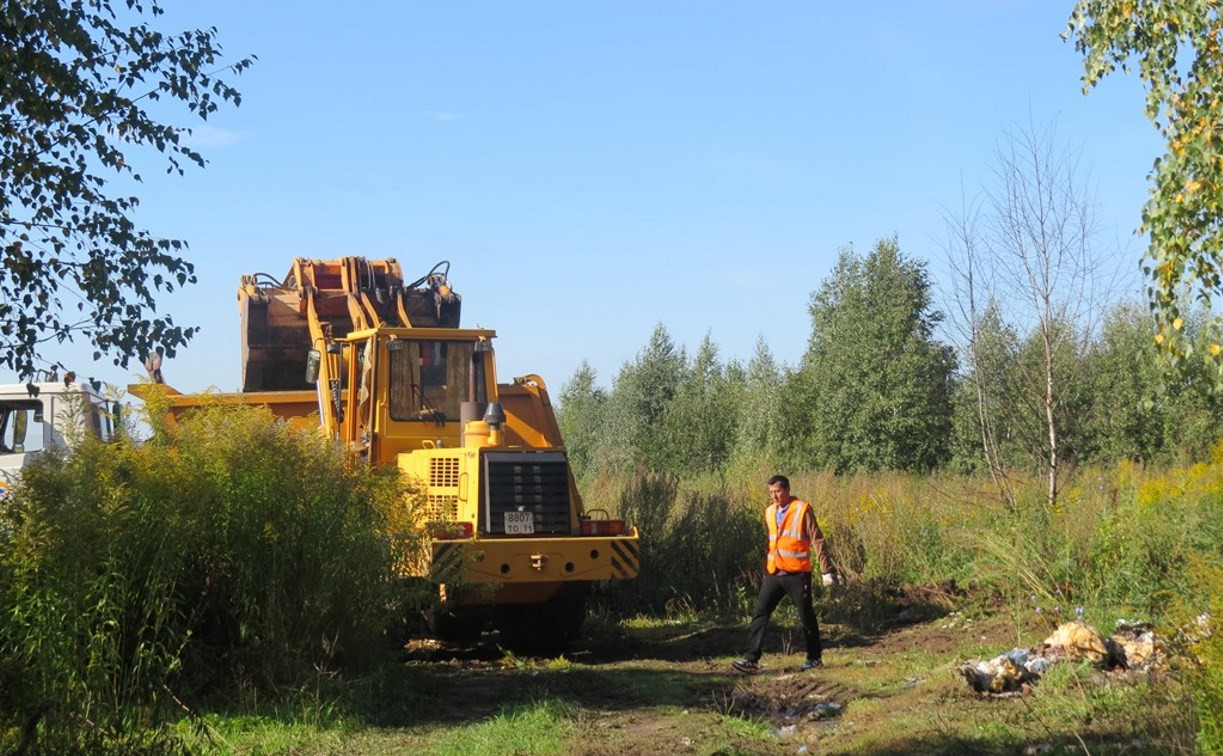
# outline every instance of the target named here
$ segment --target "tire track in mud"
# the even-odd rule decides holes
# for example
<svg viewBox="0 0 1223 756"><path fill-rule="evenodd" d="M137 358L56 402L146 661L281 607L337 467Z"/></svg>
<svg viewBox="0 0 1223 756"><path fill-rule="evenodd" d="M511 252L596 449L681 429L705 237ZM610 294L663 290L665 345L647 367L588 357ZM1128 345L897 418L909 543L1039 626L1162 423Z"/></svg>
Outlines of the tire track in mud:
<svg viewBox="0 0 1223 756"><path fill-rule="evenodd" d="M836 720L854 700L863 697L863 692L852 686L821 679L818 671L771 674L766 671L757 676L745 679L735 686L728 704L727 713L741 718L766 720L778 728L795 727L800 729L805 726L825 724Z"/></svg>

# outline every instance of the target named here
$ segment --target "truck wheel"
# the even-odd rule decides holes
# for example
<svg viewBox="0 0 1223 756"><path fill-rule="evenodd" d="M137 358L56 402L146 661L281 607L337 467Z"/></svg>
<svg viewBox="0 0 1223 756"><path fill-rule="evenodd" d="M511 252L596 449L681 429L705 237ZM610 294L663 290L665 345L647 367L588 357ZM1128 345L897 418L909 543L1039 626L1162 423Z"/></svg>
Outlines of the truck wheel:
<svg viewBox="0 0 1223 756"><path fill-rule="evenodd" d="M501 644L513 652L546 655L560 653L578 634L586 616L585 596L555 596L543 604L524 604L504 605L497 608L495 623L501 634Z"/></svg>

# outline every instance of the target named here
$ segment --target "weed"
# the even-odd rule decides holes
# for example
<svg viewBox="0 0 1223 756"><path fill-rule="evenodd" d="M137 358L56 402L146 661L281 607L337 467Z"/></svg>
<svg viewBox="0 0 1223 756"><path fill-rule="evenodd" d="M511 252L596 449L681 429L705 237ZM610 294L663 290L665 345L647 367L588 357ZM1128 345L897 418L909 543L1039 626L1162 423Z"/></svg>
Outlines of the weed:
<svg viewBox="0 0 1223 756"><path fill-rule="evenodd" d="M574 668L572 661L571 661L563 655L548 660L545 666L549 671L568 671Z"/></svg>
<svg viewBox="0 0 1223 756"><path fill-rule="evenodd" d="M775 738L773 728L766 722L754 719L749 719L733 716L724 716L721 720L721 724L729 733L760 741L769 741Z"/></svg>
<svg viewBox="0 0 1223 756"><path fill-rule="evenodd" d="M1199 748L1206 753L1223 753L1223 632L1219 621L1223 616L1223 569L1214 562L1195 557L1190 564L1189 575L1191 590L1177 599L1169 617L1167 634L1171 636L1181 652L1176 659L1179 669L1190 683L1192 710L1195 714Z"/></svg>

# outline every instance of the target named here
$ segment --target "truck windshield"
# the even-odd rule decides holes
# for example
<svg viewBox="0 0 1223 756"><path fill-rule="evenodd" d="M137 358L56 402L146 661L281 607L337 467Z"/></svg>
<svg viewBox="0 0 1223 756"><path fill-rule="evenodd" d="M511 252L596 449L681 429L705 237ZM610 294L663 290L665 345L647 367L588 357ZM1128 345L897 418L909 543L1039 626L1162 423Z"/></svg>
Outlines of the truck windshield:
<svg viewBox="0 0 1223 756"><path fill-rule="evenodd" d="M475 342L463 341L415 341L399 340L400 347L389 351L389 410L391 419L397 421L417 420L437 423L459 420L461 403L469 398L469 379Z"/></svg>
<svg viewBox="0 0 1223 756"><path fill-rule="evenodd" d="M0 403L0 454L11 454L41 451L43 447L44 437L42 405L37 401L25 401L3 400Z"/></svg>

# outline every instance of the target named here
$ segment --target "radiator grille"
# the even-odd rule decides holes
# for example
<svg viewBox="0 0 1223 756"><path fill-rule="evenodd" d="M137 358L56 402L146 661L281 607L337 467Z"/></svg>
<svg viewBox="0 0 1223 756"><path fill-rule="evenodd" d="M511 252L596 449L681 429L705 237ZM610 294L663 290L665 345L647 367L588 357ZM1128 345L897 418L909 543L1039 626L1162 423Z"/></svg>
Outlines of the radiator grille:
<svg viewBox="0 0 1223 756"><path fill-rule="evenodd" d="M429 492L426 503L428 518L433 521L458 521L458 500L460 476L460 459L456 456L440 456L429 459Z"/></svg>
<svg viewBox="0 0 1223 756"><path fill-rule="evenodd" d="M459 459L453 458L439 457L430 460L430 488L445 487L457 487L459 483L459 476L460 466Z"/></svg>
<svg viewBox="0 0 1223 756"><path fill-rule="evenodd" d="M517 511L534 513L534 534L570 534L569 509L569 479L567 462L563 452L524 451L520 452L484 452L482 532L493 534L505 534L505 513Z"/></svg>
<svg viewBox="0 0 1223 756"><path fill-rule="evenodd" d="M427 506L428 519L431 521L457 521L458 517L458 505L457 498L453 496L428 495Z"/></svg>

